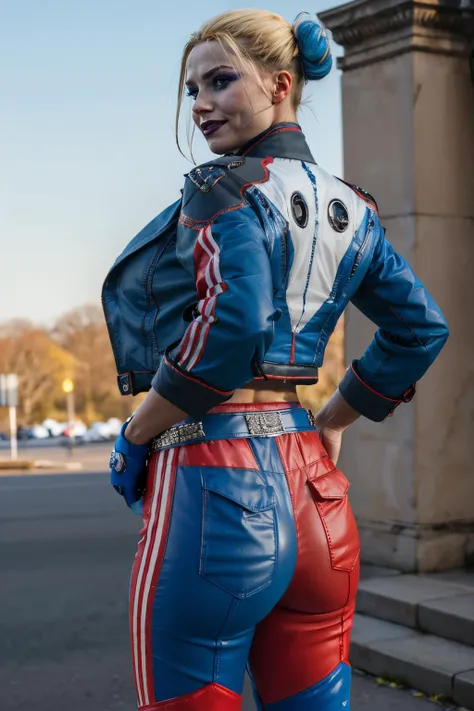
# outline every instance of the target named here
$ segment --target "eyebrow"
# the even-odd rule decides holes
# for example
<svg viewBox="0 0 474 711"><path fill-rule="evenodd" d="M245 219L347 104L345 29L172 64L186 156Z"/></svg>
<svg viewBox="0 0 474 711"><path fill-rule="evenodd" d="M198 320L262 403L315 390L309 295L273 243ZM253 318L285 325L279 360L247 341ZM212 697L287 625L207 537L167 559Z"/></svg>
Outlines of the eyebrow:
<svg viewBox="0 0 474 711"><path fill-rule="evenodd" d="M209 78L216 72L223 69L229 69L235 71L234 67L227 65L219 65L206 72L202 75L202 79L205 80ZM188 85L193 82L186 80L185 84Z"/></svg>

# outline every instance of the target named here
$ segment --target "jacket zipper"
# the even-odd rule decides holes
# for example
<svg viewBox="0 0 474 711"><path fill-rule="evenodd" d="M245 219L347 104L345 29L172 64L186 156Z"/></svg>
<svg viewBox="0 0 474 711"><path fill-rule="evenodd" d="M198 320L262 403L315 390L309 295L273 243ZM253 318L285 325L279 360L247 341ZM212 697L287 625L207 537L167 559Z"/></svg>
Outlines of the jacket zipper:
<svg viewBox="0 0 474 711"><path fill-rule="evenodd" d="M356 255L349 277L347 281L350 281L358 267L360 262L363 255L364 250L366 246L371 233L371 229L374 225L374 221L372 219L369 223L369 228L359 249Z"/></svg>
<svg viewBox="0 0 474 711"><path fill-rule="evenodd" d="M282 286L286 287L287 276L288 258L288 246L287 242L288 236L288 227L286 227L282 234L282 242L281 240L282 248Z"/></svg>
<svg viewBox="0 0 474 711"><path fill-rule="evenodd" d="M347 285L354 275L359 265L371 233L371 229L374 225L374 221L370 220L367 232L361 245L357 252L349 275L344 283L343 292ZM335 300L338 287L338 281L336 280L334 284L330 295L330 299Z"/></svg>

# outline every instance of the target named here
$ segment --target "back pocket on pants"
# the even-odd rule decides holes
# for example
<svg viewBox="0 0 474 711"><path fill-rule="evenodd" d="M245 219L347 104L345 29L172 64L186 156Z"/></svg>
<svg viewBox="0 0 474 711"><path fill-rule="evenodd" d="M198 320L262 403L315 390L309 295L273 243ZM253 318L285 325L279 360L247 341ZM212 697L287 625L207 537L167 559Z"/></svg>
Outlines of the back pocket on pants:
<svg viewBox="0 0 474 711"><path fill-rule="evenodd" d="M307 472L308 482L326 534L333 569L342 571L351 572L358 559L360 551L359 537L356 523L347 494L349 487L349 483L343 472L336 468L330 457L326 456L308 467Z"/></svg>
<svg viewBox="0 0 474 711"><path fill-rule="evenodd" d="M276 561L275 496L273 488L267 485L256 470L220 468L201 468L203 500L202 532L200 574L210 581L236 597L245 598L258 592L270 585L273 579Z"/></svg>

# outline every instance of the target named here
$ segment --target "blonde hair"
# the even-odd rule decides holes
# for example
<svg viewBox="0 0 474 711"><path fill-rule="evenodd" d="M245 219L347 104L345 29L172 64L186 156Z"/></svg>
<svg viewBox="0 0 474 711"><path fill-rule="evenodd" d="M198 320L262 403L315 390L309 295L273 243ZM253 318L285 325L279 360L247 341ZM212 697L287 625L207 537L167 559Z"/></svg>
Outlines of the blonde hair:
<svg viewBox="0 0 474 711"><path fill-rule="evenodd" d="M269 71L289 71L293 77L292 96L293 106L296 110L301 103L305 79L302 69L297 41L291 24L279 15L268 11L255 9L242 9L227 11L208 21L197 31L192 34L183 51L178 88L178 97L175 127L176 142L182 154L178 134L185 82L187 60L192 50L199 44L212 41L217 42L225 51L229 50L234 53L241 64L250 66L259 82L257 68Z"/></svg>

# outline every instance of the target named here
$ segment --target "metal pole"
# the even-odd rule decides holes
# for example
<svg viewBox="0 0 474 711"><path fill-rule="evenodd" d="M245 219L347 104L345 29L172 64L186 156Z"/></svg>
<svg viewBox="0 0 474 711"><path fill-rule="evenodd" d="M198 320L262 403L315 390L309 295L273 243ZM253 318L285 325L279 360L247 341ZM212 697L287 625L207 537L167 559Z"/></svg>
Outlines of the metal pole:
<svg viewBox="0 0 474 711"><path fill-rule="evenodd" d="M17 418L16 407L10 405L9 409L10 429L11 457L12 460L16 460L18 457L18 452L17 429Z"/></svg>
<svg viewBox="0 0 474 711"><path fill-rule="evenodd" d="M73 391L67 393L67 411L70 433L70 453L72 454L74 450L75 441L75 437L73 431L75 420L74 394L74 391Z"/></svg>

